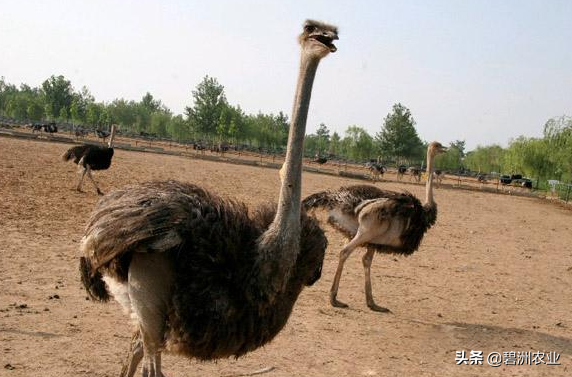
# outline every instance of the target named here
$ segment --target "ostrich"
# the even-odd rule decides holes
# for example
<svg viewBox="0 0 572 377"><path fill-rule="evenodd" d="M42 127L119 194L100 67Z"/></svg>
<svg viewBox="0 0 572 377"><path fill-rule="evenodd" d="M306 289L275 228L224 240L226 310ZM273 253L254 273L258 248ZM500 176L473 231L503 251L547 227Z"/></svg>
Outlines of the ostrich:
<svg viewBox="0 0 572 377"><path fill-rule="evenodd" d="M433 175L429 173L426 188L426 200L423 205L415 196L406 192L385 191L369 185L360 185L344 187L334 191L326 191L313 194L303 200L303 208L308 211L317 208L324 208L329 210L328 222L351 240L340 252L339 263L330 292L330 303L336 307L348 307L336 299L344 263L356 247L365 246L367 250L362 260L365 271L365 285L366 301L369 308L379 312L388 312L388 309L376 305L373 299L370 274L370 269L375 251L408 255L417 250L425 232L436 222L437 208L433 198ZM432 142L427 150L428 171L432 173L434 157L445 150L439 142Z"/></svg>
<svg viewBox="0 0 572 377"><path fill-rule="evenodd" d="M33 133L40 132L42 131L43 125L38 123L33 123L31 127Z"/></svg>
<svg viewBox="0 0 572 377"><path fill-rule="evenodd" d="M76 139L84 138L88 133L89 132L80 126L76 126L75 128L74 126L74 132Z"/></svg>
<svg viewBox="0 0 572 377"><path fill-rule="evenodd" d="M407 170L407 167L404 165L399 165L397 169L397 180L400 181L403 177Z"/></svg>
<svg viewBox="0 0 572 377"><path fill-rule="evenodd" d="M91 174L91 170L105 170L110 167L113 155L114 155L113 142L115 134L115 125L112 126L108 147L86 144L73 147L67 150L62 157L63 161L68 161L73 158L75 163L80 167L80 179L77 187L77 191L82 192L81 190L84 177L86 174L96 188L98 195L103 195L97 184Z"/></svg>
<svg viewBox="0 0 572 377"><path fill-rule="evenodd" d="M313 160L310 162L316 163L320 165L324 164L329 160L325 157L321 157L318 153L316 153Z"/></svg>
<svg viewBox="0 0 572 377"><path fill-rule="evenodd" d="M105 139L110 136L110 132L108 131L96 129L94 132L98 138L102 139L103 142L105 142Z"/></svg>
<svg viewBox="0 0 572 377"><path fill-rule="evenodd" d="M58 128L55 122L50 122L52 123L42 125L44 132L49 133L49 134L56 133L58 132Z"/></svg>
<svg viewBox="0 0 572 377"><path fill-rule="evenodd" d="M437 170L434 171L434 177L437 183L437 186L440 187L444 174L442 170L437 169Z"/></svg>
<svg viewBox="0 0 572 377"><path fill-rule="evenodd" d="M320 60L337 49L331 42L338 39L336 27L310 20L305 22L299 41L301 46L300 69L293 109L282 182L277 206L265 206L251 213L245 204L220 197L194 185L172 181L146 183L116 191L102 198L91 215L80 248L84 256L79 260L83 284L92 298L105 301L111 293L134 318L137 326L126 363L120 376L133 376L139 363L143 360L143 376L161 377L161 352L165 350L202 360L241 356L271 341L284 326L303 287L312 285L320 276L327 241L317 221L301 210L301 182L304 136L313 80Z"/></svg>
<svg viewBox="0 0 572 377"><path fill-rule="evenodd" d="M421 169L417 167L411 167L410 170L411 175L410 178L410 182L412 179L419 183L421 179Z"/></svg>
<svg viewBox="0 0 572 377"><path fill-rule="evenodd" d="M383 177L384 174L386 170L386 168L382 165L378 163L369 161L366 165L366 169L367 167L369 171L373 181L378 180Z"/></svg>

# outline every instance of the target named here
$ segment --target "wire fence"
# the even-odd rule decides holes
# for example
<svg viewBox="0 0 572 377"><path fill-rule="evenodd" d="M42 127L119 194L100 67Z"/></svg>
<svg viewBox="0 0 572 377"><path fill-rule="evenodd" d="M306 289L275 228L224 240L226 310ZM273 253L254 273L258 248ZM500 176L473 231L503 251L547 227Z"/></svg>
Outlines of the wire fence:
<svg viewBox="0 0 572 377"><path fill-rule="evenodd" d="M565 203L569 203L572 199L572 184L568 183L556 183L556 184L550 186L550 196L557 198L565 202Z"/></svg>

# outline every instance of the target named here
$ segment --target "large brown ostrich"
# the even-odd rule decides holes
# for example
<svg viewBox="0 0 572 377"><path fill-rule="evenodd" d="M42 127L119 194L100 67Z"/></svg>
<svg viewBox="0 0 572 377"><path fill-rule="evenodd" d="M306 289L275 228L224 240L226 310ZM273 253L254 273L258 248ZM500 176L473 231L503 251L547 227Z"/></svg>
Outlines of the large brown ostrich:
<svg viewBox="0 0 572 377"><path fill-rule="evenodd" d="M113 192L100 200L90 218L81 246L84 256L80 262L82 281L92 298L106 301L110 291L135 320L137 329L121 376L132 376L143 358L143 376L161 377L161 351L166 350L205 361L232 356L238 357L263 345L273 339L286 323L302 287L312 285L320 276L327 241L316 221L301 210L301 180L304 134L313 81L320 60L337 49L332 43L338 37L336 27L314 21L307 21L299 38L301 46L301 62L285 161L285 175L281 187L277 206L264 206L250 213L247 206L234 200L224 199L197 186L173 181L148 183Z"/></svg>
<svg viewBox="0 0 572 377"><path fill-rule="evenodd" d="M105 170L110 167L114 153L113 144L116 128L112 124L110 138L107 147L95 145L87 144L72 147L67 150L62 157L63 161L68 161L72 159L74 163L78 165L80 170L80 179L76 188L77 191L82 192L82 186L83 180L86 174L93 184L97 191L98 195L104 195L93 178L91 172L93 170Z"/></svg>
<svg viewBox="0 0 572 377"><path fill-rule="evenodd" d="M432 142L427 149L428 175L426 187L426 202L422 205L418 198L407 192L396 192L383 190L367 185L360 185L344 187L334 191L326 191L313 194L303 200L303 209L324 208L329 210L328 222L351 240L340 252L339 263L330 292L330 303L336 307L348 307L336 299L344 263L356 247L365 246L367 250L362 260L365 271L365 289L367 306L374 311L385 312L390 311L375 304L372 293L370 269L375 251L408 255L417 250L425 233L436 221L437 207L433 197L433 158L445 149L439 142Z"/></svg>

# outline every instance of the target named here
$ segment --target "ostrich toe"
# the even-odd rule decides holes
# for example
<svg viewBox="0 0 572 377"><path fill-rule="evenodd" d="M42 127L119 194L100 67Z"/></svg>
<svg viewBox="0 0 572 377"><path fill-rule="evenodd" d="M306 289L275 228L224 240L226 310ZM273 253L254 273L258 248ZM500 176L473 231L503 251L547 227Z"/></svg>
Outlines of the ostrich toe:
<svg viewBox="0 0 572 377"><path fill-rule="evenodd" d="M383 307L380 306L374 303L368 303L368 307L373 311L383 313L392 313L390 309Z"/></svg>
<svg viewBox="0 0 572 377"><path fill-rule="evenodd" d="M335 295L330 295L330 302L332 306L339 308L348 308L348 305L338 300L337 299Z"/></svg>

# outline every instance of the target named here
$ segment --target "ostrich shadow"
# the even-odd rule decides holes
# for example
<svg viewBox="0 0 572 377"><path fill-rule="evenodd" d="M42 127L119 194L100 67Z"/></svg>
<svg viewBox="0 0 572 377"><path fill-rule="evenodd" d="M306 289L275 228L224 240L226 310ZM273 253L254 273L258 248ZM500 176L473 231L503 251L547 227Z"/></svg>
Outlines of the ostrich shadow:
<svg viewBox="0 0 572 377"><path fill-rule="evenodd" d="M433 325L447 333L452 333L455 339L465 344L469 344L486 348L490 348L506 350L510 348L515 350L520 350L528 348L543 351L554 351L560 354L572 355L572 339L561 336L552 335L544 332L533 330L492 325L476 324L457 322L447 322L449 323L435 324Z"/></svg>

